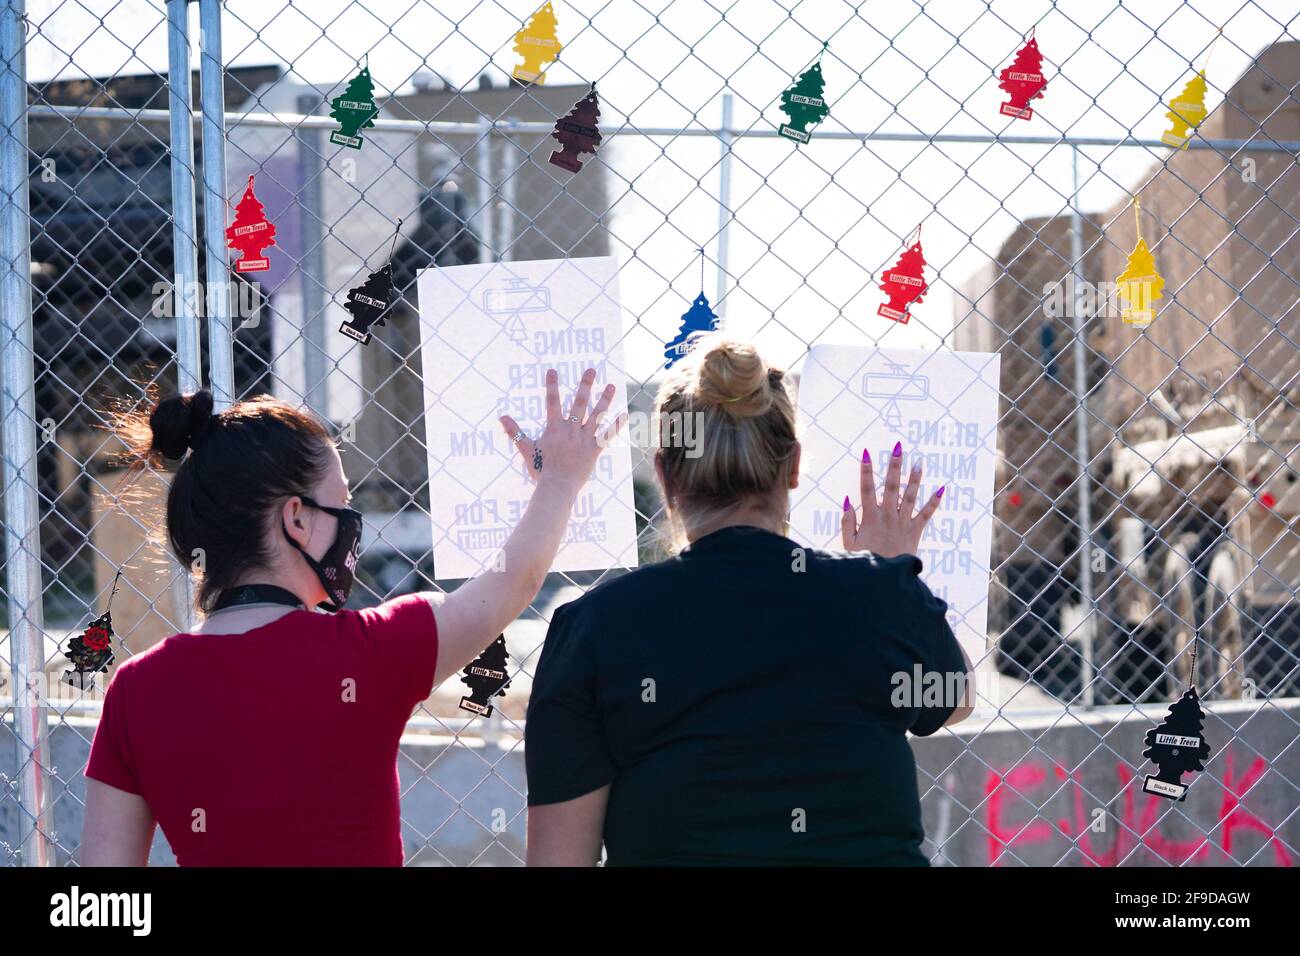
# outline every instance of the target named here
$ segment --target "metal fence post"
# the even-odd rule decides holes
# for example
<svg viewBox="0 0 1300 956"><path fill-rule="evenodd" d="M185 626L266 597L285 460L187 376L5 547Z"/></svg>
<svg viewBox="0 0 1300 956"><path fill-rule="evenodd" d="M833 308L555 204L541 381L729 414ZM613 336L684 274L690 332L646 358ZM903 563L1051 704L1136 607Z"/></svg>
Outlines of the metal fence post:
<svg viewBox="0 0 1300 956"><path fill-rule="evenodd" d="M227 408L234 401L233 356L230 283L224 228L226 216L226 183L223 60L221 36L221 9L219 0L200 0L200 85L201 89L205 251L209 379L217 411Z"/></svg>
<svg viewBox="0 0 1300 956"><path fill-rule="evenodd" d="M50 862L46 820L48 793L48 723L43 687L44 641L35 428L33 336L25 42L25 0L0 0L0 178L4 198L0 210L0 326L3 378L0 402L4 447L3 467L7 604L14 700L13 725L17 746L17 776L18 804L17 851L21 865L44 866Z"/></svg>
<svg viewBox="0 0 1300 956"><path fill-rule="evenodd" d="M303 125L296 131L298 164L301 242L303 251L300 265L302 305L301 310L304 367L303 400L323 421L329 421L329 394L326 382L328 350L325 310L327 298L323 221L323 172L322 135L319 129ZM319 95L303 95L296 101L302 115L316 114L320 104Z"/></svg>
<svg viewBox="0 0 1300 956"><path fill-rule="evenodd" d="M168 73L171 191L173 232L174 292L176 311L176 353L179 389L183 392L192 392L202 386L198 308L198 283L191 78L191 51L188 32L187 0L168 0Z"/></svg>
<svg viewBox="0 0 1300 956"><path fill-rule="evenodd" d="M735 137L731 130L733 119L734 96L730 93L723 93L720 135L721 150L719 177L719 223L717 243L717 283L713 310L720 320L724 317L725 307L724 297L728 275L728 258L729 254L728 229L733 214L730 206L732 150Z"/></svg>
<svg viewBox="0 0 1300 956"><path fill-rule="evenodd" d="M1091 561L1092 536L1090 451L1087 402L1088 394L1085 325L1080 304L1084 279L1082 258L1084 245L1083 220L1080 209L1078 147L1071 147L1072 192L1071 205L1071 257L1073 264L1073 293L1071 299L1071 310L1074 339L1072 352L1074 376L1076 445L1076 462L1078 469L1078 501L1080 603L1083 613L1081 642L1081 684L1084 707L1090 709L1095 706L1094 675L1095 671L1094 638L1096 620Z"/></svg>
<svg viewBox="0 0 1300 956"><path fill-rule="evenodd" d="M200 340L194 165L191 66L187 0L168 0L168 87L170 163L173 234L173 299L176 312L176 355L178 390L184 394L202 388ZM187 568L182 568L180 576L174 580L173 591L182 625L189 628L193 620L191 579Z"/></svg>
<svg viewBox="0 0 1300 956"><path fill-rule="evenodd" d="M502 193L500 231L501 229L499 261L508 261L516 258L515 245L518 238L516 199L518 181L523 161L518 160L518 153L508 149L503 149L502 166ZM508 132L505 138L506 145L518 148L512 136ZM511 134L518 123L515 119L511 118L506 121ZM514 155L517 159L512 169L507 170L509 163L507 157Z"/></svg>
<svg viewBox="0 0 1300 956"><path fill-rule="evenodd" d="M494 192L492 173L491 134L493 123L485 116L480 116L477 122L478 140L475 154L476 194L478 207L473 217L476 223L476 230L480 239L480 262L487 263L495 261L492 208Z"/></svg>

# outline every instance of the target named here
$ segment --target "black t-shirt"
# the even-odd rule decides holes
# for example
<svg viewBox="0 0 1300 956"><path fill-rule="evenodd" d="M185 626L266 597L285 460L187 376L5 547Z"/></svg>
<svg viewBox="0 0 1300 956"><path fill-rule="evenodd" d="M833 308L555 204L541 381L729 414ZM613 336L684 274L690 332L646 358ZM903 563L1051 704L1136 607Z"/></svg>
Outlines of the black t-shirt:
<svg viewBox="0 0 1300 956"><path fill-rule="evenodd" d="M966 672L962 653L945 619L946 606L920 580L918 558L836 554L801 548L783 536L753 527L729 527L702 537L680 555L610 581L555 611L539 663L527 713L526 748L529 805L563 802L612 783L603 832L608 865L815 864L926 865L915 762L905 734L929 735L942 727L956 704L898 692L900 674Z"/></svg>

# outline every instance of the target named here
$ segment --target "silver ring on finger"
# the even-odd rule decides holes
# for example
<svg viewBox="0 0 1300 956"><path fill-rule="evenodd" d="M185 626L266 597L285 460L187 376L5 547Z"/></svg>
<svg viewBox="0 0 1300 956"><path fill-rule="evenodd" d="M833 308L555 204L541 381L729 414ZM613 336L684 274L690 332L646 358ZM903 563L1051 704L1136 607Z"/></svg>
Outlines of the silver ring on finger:
<svg viewBox="0 0 1300 956"><path fill-rule="evenodd" d="M577 416L570 416L568 420L573 423L581 423L581 418Z"/></svg>
<svg viewBox="0 0 1300 956"><path fill-rule="evenodd" d="M522 430L513 435L512 441L517 444L521 442L525 439L525 435Z"/></svg>

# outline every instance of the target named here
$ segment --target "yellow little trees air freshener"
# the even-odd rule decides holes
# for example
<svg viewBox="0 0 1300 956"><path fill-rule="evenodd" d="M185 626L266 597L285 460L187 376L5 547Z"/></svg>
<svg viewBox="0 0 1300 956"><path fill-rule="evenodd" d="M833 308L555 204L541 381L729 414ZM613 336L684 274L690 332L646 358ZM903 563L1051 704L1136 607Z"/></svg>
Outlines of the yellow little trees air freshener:
<svg viewBox="0 0 1300 956"><path fill-rule="evenodd" d="M532 16L528 24L516 34L513 50L523 58L523 63L514 67L512 77L520 82L544 84L545 80L544 64L549 64L559 57L562 47L557 38L557 19L551 3L546 1Z"/></svg>
<svg viewBox="0 0 1300 956"><path fill-rule="evenodd" d="M1174 125L1162 135L1162 142L1172 147L1186 149L1192 133L1207 116L1205 101L1207 85L1205 71L1201 70L1188 81L1179 95L1169 102L1169 110L1165 115Z"/></svg>
<svg viewBox="0 0 1300 956"><path fill-rule="evenodd" d="M1141 235L1140 222L1140 202L1135 198L1134 206L1137 223L1137 244L1128 257L1126 268L1115 280L1122 307L1121 316L1124 323L1141 328L1149 326L1156 314L1154 302L1162 297L1164 282L1156 267L1154 256Z"/></svg>

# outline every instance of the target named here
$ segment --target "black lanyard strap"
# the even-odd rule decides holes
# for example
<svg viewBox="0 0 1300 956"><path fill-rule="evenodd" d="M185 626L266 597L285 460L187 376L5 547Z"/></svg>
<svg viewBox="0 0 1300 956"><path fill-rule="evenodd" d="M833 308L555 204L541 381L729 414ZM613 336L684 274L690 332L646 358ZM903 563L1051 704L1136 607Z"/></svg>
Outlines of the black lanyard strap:
<svg viewBox="0 0 1300 956"><path fill-rule="evenodd" d="M303 601L286 589L277 586L265 584L249 584L228 589L222 592L212 608L213 612L233 607L254 604L272 604L303 608Z"/></svg>

